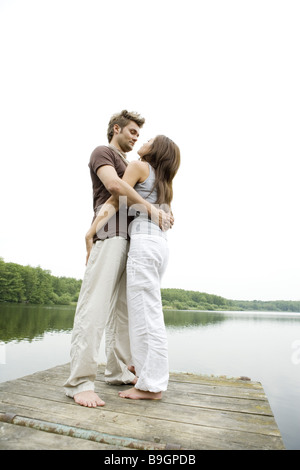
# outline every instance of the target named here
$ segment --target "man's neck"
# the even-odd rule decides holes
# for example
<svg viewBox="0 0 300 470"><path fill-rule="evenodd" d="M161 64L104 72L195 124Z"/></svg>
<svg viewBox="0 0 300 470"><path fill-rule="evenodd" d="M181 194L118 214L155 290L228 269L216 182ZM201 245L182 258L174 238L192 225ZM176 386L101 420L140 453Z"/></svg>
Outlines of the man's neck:
<svg viewBox="0 0 300 470"><path fill-rule="evenodd" d="M109 145L110 146L112 147L123 155L124 158L127 158L127 154L123 151L122 150L119 146L119 145L114 142L111 141Z"/></svg>
<svg viewBox="0 0 300 470"><path fill-rule="evenodd" d="M128 165L127 156L127 154L113 144L111 143L107 144L112 148L118 153L125 164Z"/></svg>

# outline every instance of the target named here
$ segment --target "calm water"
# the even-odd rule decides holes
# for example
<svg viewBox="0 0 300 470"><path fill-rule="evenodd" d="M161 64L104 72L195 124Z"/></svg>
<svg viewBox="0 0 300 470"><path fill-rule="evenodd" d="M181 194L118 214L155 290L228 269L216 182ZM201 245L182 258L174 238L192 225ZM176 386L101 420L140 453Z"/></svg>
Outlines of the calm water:
<svg viewBox="0 0 300 470"><path fill-rule="evenodd" d="M167 311L165 315L169 344L170 369L174 371L184 371L205 374L224 375L236 377L244 375L262 383L268 398L287 449L300 449L300 314L293 314L229 312L223 313L205 312ZM69 352L74 313L74 307L55 307L0 304L0 382L9 380L64 363L69 362ZM104 341L102 341L99 356L99 362L105 362Z"/></svg>

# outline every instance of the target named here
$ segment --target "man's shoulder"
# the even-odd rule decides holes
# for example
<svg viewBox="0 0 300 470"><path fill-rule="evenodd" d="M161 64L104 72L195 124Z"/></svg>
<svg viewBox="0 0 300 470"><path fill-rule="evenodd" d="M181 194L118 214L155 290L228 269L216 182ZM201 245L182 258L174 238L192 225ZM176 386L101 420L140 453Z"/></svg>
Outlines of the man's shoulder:
<svg viewBox="0 0 300 470"><path fill-rule="evenodd" d="M91 159L94 156L100 156L104 155L105 156L109 155L110 156L114 156L114 153L110 147L106 145L99 145L101 146L97 146L93 151L91 155Z"/></svg>
<svg viewBox="0 0 300 470"><path fill-rule="evenodd" d="M89 166L91 168L96 172L99 167L103 165L110 165L115 166L115 155L111 148L107 146L103 145L99 146L97 146L93 151L90 157Z"/></svg>

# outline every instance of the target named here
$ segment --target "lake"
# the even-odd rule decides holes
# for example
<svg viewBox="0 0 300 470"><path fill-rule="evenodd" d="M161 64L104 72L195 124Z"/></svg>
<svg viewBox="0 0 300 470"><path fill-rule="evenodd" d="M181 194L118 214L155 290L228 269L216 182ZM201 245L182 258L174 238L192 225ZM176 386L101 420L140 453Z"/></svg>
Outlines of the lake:
<svg viewBox="0 0 300 470"><path fill-rule="evenodd" d="M168 336L170 370L200 374L225 375L231 377L245 376L262 383L287 449L292 450L300 450L300 313L221 312L175 311L165 311L165 319ZM75 307L71 306L47 306L0 304L0 382L10 380L68 362L71 336ZM99 362L106 362L103 340L99 354Z"/></svg>

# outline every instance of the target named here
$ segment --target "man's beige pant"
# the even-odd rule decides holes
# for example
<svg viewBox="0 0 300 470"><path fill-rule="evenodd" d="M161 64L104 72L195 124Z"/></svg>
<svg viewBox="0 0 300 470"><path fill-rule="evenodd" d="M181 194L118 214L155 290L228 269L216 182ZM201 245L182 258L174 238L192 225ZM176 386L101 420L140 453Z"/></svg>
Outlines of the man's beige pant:
<svg viewBox="0 0 300 470"><path fill-rule="evenodd" d="M64 386L66 395L72 397L77 393L89 390L94 390L94 384L97 372L100 343L105 329L107 366L105 372L106 382L113 384L130 383L135 377L127 368L131 361L126 294L126 265L129 242L120 236L96 242L93 246L84 277L78 301L75 317L71 345L71 369L70 376Z"/></svg>

